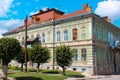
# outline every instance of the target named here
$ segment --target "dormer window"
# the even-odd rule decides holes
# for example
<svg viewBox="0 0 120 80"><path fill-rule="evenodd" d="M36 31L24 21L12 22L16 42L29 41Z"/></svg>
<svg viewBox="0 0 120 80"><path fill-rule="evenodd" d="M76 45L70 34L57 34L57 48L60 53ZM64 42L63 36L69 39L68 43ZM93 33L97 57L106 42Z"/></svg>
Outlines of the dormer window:
<svg viewBox="0 0 120 80"><path fill-rule="evenodd" d="M34 16L32 19L32 24L36 23L34 21Z"/></svg>

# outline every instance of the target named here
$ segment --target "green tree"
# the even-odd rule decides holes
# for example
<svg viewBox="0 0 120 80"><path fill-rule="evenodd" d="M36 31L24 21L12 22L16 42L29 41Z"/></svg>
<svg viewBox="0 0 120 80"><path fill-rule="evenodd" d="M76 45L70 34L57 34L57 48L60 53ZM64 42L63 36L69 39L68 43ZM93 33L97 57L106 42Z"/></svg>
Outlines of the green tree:
<svg viewBox="0 0 120 80"><path fill-rule="evenodd" d="M25 53L23 48L21 48L21 52L14 58L20 63L21 63L21 70L23 73L23 66L25 61L24 58L25 58L24 55ZM26 56L27 59L27 63L29 61L28 54L28 50L27 52L27 58Z"/></svg>
<svg viewBox="0 0 120 80"><path fill-rule="evenodd" d="M33 59L32 61L32 55L31 57L32 53L32 48L27 48L28 58L30 62L30 66L31 64L33 68L33 61L32 63Z"/></svg>
<svg viewBox="0 0 120 80"><path fill-rule="evenodd" d="M65 68L66 66L70 66L72 62L72 55L73 57L72 51L69 46L61 45L62 46L57 46L55 50L56 56L56 61L58 65L62 67L63 73L63 75L67 75L65 73Z"/></svg>
<svg viewBox="0 0 120 80"><path fill-rule="evenodd" d="M42 64L48 62L48 61L50 58L50 52L48 48L46 47L41 46L39 43L37 43L33 46L32 51L31 60L36 63L37 63L37 72L39 72L39 68L40 64Z"/></svg>
<svg viewBox="0 0 120 80"><path fill-rule="evenodd" d="M1 38L0 41L0 57L2 60L2 69L4 74L6 78L3 80L7 80L7 74L8 64L11 60L15 58L15 56L19 54L20 52L21 47L19 41L17 39L13 38Z"/></svg>

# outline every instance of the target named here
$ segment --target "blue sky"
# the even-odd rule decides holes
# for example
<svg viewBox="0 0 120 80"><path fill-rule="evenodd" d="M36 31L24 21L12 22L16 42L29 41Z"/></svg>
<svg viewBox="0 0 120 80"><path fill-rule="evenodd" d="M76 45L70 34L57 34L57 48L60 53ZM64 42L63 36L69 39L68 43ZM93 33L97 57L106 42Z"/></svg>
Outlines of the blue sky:
<svg viewBox="0 0 120 80"><path fill-rule="evenodd" d="M64 14L67 14L75 11L80 10L82 9L82 5L86 3L88 3L90 7L91 5L92 7L93 13L95 13L101 16L109 16L111 19L113 24L119 27L120 25L120 10L119 6L120 4L120 0L0 0L0 35L5 32L10 30L16 27L18 27L23 24L23 21L26 15L29 16L33 14L37 13L37 11L41 9L44 10L46 8L55 8L60 10L64 12L66 13Z"/></svg>

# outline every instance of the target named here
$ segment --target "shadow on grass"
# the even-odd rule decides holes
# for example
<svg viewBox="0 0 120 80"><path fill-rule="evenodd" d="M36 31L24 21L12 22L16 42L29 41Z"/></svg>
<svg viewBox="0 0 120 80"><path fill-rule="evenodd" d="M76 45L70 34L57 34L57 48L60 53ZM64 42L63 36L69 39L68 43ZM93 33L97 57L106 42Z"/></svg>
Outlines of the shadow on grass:
<svg viewBox="0 0 120 80"><path fill-rule="evenodd" d="M39 78L28 76L25 77L17 77L14 79L19 80L43 80L45 79Z"/></svg>
<svg viewBox="0 0 120 80"><path fill-rule="evenodd" d="M66 75L69 77L81 78L84 78L86 76L82 75Z"/></svg>

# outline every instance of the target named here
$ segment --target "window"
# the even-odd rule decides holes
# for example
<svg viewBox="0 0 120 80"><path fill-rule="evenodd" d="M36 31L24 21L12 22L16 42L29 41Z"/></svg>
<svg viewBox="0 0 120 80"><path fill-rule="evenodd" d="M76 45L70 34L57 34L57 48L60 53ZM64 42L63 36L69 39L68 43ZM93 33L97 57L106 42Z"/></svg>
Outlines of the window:
<svg viewBox="0 0 120 80"><path fill-rule="evenodd" d="M39 33L38 35L37 33L36 38L39 39L40 44L41 42L41 38Z"/></svg>
<svg viewBox="0 0 120 80"><path fill-rule="evenodd" d="M73 56L73 61L77 61L78 59L78 52L75 48L73 51L74 51Z"/></svg>
<svg viewBox="0 0 120 80"><path fill-rule="evenodd" d="M65 30L64 33L64 41L68 41L68 30Z"/></svg>
<svg viewBox="0 0 120 80"><path fill-rule="evenodd" d="M59 42L60 42L60 31L56 32L56 41Z"/></svg>
<svg viewBox="0 0 120 80"><path fill-rule="evenodd" d="M23 47L24 43L24 37L22 37L22 42L21 44Z"/></svg>
<svg viewBox="0 0 120 80"><path fill-rule="evenodd" d="M41 43L45 43L45 34L42 34L41 39Z"/></svg>
<svg viewBox="0 0 120 80"><path fill-rule="evenodd" d="M86 61L86 49L82 49L81 52L82 53L81 56L81 61Z"/></svg>
<svg viewBox="0 0 120 80"><path fill-rule="evenodd" d="M73 40L77 40L78 38L77 29L73 29L72 32Z"/></svg>
<svg viewBox="0 0 120 80"><path fill-rule="evenodd" d="M108 32L108 41L110 46L113 46L114 44L114 39L112 38L114 38L112 33Z"/></svg>

